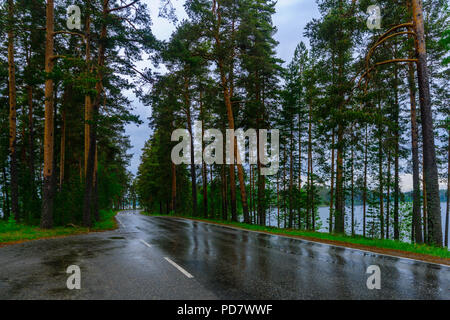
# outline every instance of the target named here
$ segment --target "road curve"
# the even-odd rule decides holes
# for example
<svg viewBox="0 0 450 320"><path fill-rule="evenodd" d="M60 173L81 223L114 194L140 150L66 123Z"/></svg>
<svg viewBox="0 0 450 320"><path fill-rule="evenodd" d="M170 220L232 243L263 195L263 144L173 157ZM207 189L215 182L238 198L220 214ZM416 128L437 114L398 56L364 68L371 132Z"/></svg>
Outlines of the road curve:
<svg viewBox="0 0 450 320"><path fill-rule="evenodd" d="M279 236L234 229L200 222L182 219L143 216L137 211L123 211L117 217L120 227L114 231L53 239L39 240L0 248L0 299L181 299L185 300L206 299L388 299L450 299L450 267L410 260ZM81 271L81 290L68 290L65 283L70 275L65 271L69 265L78 265ZM381 271L381 289L368 290L366 283L368 278L367 268L372 265L378 265Z"/></svg>

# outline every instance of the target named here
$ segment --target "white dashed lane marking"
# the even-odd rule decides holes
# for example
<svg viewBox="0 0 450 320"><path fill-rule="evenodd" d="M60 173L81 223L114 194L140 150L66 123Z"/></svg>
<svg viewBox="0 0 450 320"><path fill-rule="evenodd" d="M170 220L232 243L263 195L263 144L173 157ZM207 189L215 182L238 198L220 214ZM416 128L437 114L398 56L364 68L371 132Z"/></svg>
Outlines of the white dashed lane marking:
<svg viewBox="0 0 450 320"><path fill-rule="evenodd" d="M174 262L169 258L168 257L164 257L165 261L166 260L181 272L187 277L190 278L194 278L191 274Z"/></svg>
<svg viewBox="0 0 450 320"><path fill-rule="evenodd" d="M149 244L145 241L143 240L141 240L139 241L148 247L151 248L151 245Z"/></svg>

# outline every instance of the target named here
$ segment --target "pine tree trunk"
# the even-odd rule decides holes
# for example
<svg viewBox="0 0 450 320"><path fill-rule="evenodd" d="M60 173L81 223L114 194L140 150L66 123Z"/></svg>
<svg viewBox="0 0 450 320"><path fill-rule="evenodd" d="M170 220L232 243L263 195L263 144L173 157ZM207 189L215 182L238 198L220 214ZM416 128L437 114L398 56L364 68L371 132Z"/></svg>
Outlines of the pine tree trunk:
<svg viewBox="0 0 450 320"><path fill-rule="evenodd" d="M33 89L31 86L27 86L28 109L28 122L29 138L28 142L29 150L29 159L28 157L29 165L29 171L31 183L32 194L34 199L36 199L35 185L35 181L34 156L34 122L33 111Z"/></svg>
<svg viewBox="0 0 450 320"><path fill-rule="evenodd" d="M386 210L386 239L390 239L390 201L391 181L391 158L390 151L389 149L387 158L388 162L388 166L387 171L388 169L387 178L387 191Z"/></svg>
<svg viewBox="0 0 450 320"><path fill-rule="evenodd" d="M203 198L204 214L204 218L208 218L208 201L207 182L207 171L206 164L203 160L202 177L203 175Z"/></svg>
<svg viewBox="0 0 450 320"><path fill-rule="evenodd" d="M435 145L432 113L427 61L426 45L425 41L422 2L421 0L412 0L413 19L416 36L417 69L418 77L422 126L424 166L426 190L427 194L428 228L428 243L441 247L443 243L442 230L438 176Z"/></svg>
<svg viewBox="0 0 450 320"><path fill-rule="evenodd" d="M8 190L8 186L6 169L4 166L2 171L3 175L3 190L5 197L5 199L3 205L4 205L2 209L4 214L4 219L7 220L9 219L10 215L10 203Z"/></svg>
<svg viewBox="0 0 450 320"><path fill-rule="evenodd" d="M94 119L89 130L90 138L86 175L85 184L85 190L83 212L83 226L90 228L92 225L91 213L92 209L94 188L95 152L96 147L97 129L95 124L97 116L97 113L94 109Z"/></svg>
<svg viewBox="0 0 450 320"><path fill-rule="evenodd" d="M93 197L92 195L93 201L93 209L95 221L100 221L100 216L98 202L98 144L96 144L95 156L94 171L94 178Z"/></svg>
<svg viewBox="0 0 450 320"><path fill-rule="evenodd" d="M260 157L259 155L261 146L261 142L259 138L259 124L257 124L258 129L257 130L257 176L258 180L257 184L258 188L257 195L257 204L258 220L258 224L261 225L265 225L264 210L265 212L264 190L264 186L263 182L264 178L261 174L261 164ZM284 179L283 181L283 187L284 185ZM285 226L283 227L286 227L286 223Z"/></svg>
<svg viewBox="0 0 450 320"><path fill-rule="evenodd" d="M222 164L221 168L222 180L222 220L227 221L228 219L228 208L227 191L227 187L226 168L225 170L226 165ZM223 145L223 159L225 159L225 140L224 138Z"/></svg>
<svg viewBox="0 0 450 320"><path fill-rule="evenodd" d="M64 181L65 169L65 154L66 134L66 110L64 106L63 105L62 116L61 132L60 153L60 175L59 184L60 190L62 189Z"/></svg>
<svg viewBox="0 0 450 320"><path fill-rule="evenodd" d="M47 78L45 82L45 112L44 135L44 169L42 209L41 224L41 228L48 229L53 227L53 194L52 185L54 149L54 121L53 80L49 75L53 69L54 63L53 59L54 49L54 4L53 0L47 0L46 11L46 36L45 59L45 71L47 75Z"/></svg>
<svg viewBox="0 0 450 320"><path fill-rule="evenodd" d="M85 178L87 173L88 159L90 140L90 132L91 124L93 120L93 107L89 91L85 96L85 113L84 136L84 172ZM91 57L91 46L90 41L91 37L90 30L90 25L91 21L90 14L90 0L87 0L87 12L85 29L85 39L86 43L85 52L85 59L87 72L88 76L92 76Z"/></svg>
<svg viewBox="0 0 450 320"><path fill-rule="evenodd" d="M283 197L283 219L284 221L283 228L286 228L287 225L286 220L286 178L286 151L284 148L283 153L283 157L284 161L283 168L283 177L282 181ZM308 217L307 218L308 220Z"/></svg>
<svg viewBox="0 0 450 320"><path fill-rule="evenodd" d="M351 232L353 237L355 234L355 225L354 206L354 148L352 143L351 156Z"/></svg>
<svg viewBox="0 0 450 320"><path fill-rule="evenodd" d="M230 163L229 168L230 194L231 217L231 221L237 222L237 215L236 196L236 192L235 171L235 165Z"/></svg>
<svg viewBox="0 0 450 320"><path fill-rule="evenodd" d="M313 104L309 103L308 124L308 161L307 159L308 167L308 194L307 217L307 228L309 231L310 227L310 216L312 221L314 220L313 216L314 214L313 209L314 211L313 204L313 200L312 191L313 193L312 187L313 189L312 182L312 105Z"/></svg>
<svg viewBox="0 0 450 320"><path fill-rule="evenodd" d="M177 186L176 171L176 167L174 163L172 161L171 168L172 181L171 188L171 211L176 212L176 204Z"/></svg>
<svg viewBox="0 0 450 320"><path fill-rule="evenodd" d="M191 111L191 104L189 92L189 79L185 76L184 83L184 91L185 107L187 122L188 130L190 134L190 164L191 182L192 204L192 215L197 216L197 180L195 163L195 159L194 140L192 124Z"/></svg>
<svg viewBox="0 0 450 320"><path fill-rule="evenodd" d="M368 127L366 123L365 135L365 139L364 158L364 180L363 185L364 183L363 190L363 237L367 236L366 235L366 215L367 195L367 179L368 159Z"/></svg>
<svg viewBox="0 0 450 320"><path fill-rule="evenodd" d="M332 132L331 153L332 151L331 160L331 172L330 193L330 197L329 218L329 233L333 233L333 210L334 190L334 177L335 171L334 173L335 163L335 150L334 146L335 140L335 132L333 128Z"/></svg>
<svg viewBox="0 0 450 320"><path fill-rule="evenodd" d="M249 184L250 189L249 202L249 207L250 223L253 223L254 215L253 204L254 206L253 199L253 191L254 193L253 184L253 167L250 163L249 168L250 172L249 173Z"/></svg>
<svg viewBox="0 0 450 320"><path fill-rule="evenodd" d="M215 207L215 201L216 197L215 192L215 184L213 178L213 172L214 168L212 164L210 166L210 172L211 190L210 196L211 202L211 218L214 219L216 218Z"/></svg>
<svg viewBox="0 0 450 320"><path fill-rule="evenodd" d="M206 164L204 160L202 160L202 173L203 195L203 214L204 218L208 218L208 200L207 183L208 179L207 168ZM200 91L200 109L202 128L204 127L204 119L203 100L203 93L204 92ZM204 150L204 132L202 129L202 150Z"/></svg>
<svg viewBox="0 0 450 320"><path fill-rule="evenodd" d="M20 222L20 217L18 199L18 175L17 166L16 143L16 113L16 82L15 78L14 43L14 0L8 0L8 67L9 89L9 138L10 160L10 177L11 199L11 209L16 221Z"/></svg>
<svg viewBox="0 0 450 320"><path fill-rule="evenodd" d="M311 153L310 166L310 175L311 195L311 201L310 199L311 207L311 214L312 226L312 230L315 231L316 223L315 211L315 207L314 200L315 202L314 193L314 179L313 162L313 158ZM312 145L311 148L312 150Z"/></svg>
<svg viewBox="0 0 450 320"><path fill-rule="evenodd" d="M298 137L299 142L298 143L298 149L299 153L298 166L299 166L298 173L299 178L298 189L300 192L301 188L302 178L301 176L302 172L301 168L302 158L302 149L301 130L301 119L299 114L298 116ZM300 207L299 210L300 212Z"/></svg>
<svg viewBox="0 0 450 320"><path fill-rule="evenodd" d="M384 239L384 194L383 171L383 143L382 138L384 135L384 131L383 133L382 128L381 119L379 125L378 123L378 127L379 133L378 131L379 138L378 136L379 143L378 158L379 164L378 162L379 169L378 167L379 173L379 204L380 208L379 217L380 223L381 239ZM379 104L379 115L381 116L382 115L381 104Z"/></svg>
<svg viewBox="0 0 450 320"><path fill-rule="evenodd" d="M279 199L280 201L279 192L279 174L277 174L277 181L276 179L277 185L277 227L280 228L280 216ZM299 218L299 226L300 224L300 216Z"/></svg>
<svg viewBox="0 0 450 320"><path fill-rule="evenodd" d="M256 188L256 184L257 182L255 181L257 176L257 168L253 167L253 204L254 218L253 222L254 224L258 224L258 222L257 215L258 217L257 208L257 203L256 199L257 195Z"/></svg>
<svg viewBox="0 0 450 320"><path fill-rule="evenodd" d="M337 150L337 157L336 180L336 188L335 211L335 232L341 234L345 233L345 219L344 204L343 175L343 141L344 129L342 124L338 125L337 141L338 145Z"/></svg>
<svg viewBox="0 0 450 320"><path fill-rule="evenodd" d="M446 210L445 229L444 228L445 236L445 247L448 247L449 241L449 223L450 203L450 153L450 128L448 131L449 140L448 138L448 147L447 145L448 151L448 158L447 160L448 164L447 179L447 197Z"/></svg>
<svg viewBox="0 0 450 320"><path fill-rule="evenodd" d="M344 181L344 168L343 164L344 158L344 133L345 127L343 123L343 119L341 119L338 124L337 135L337 151L336 184L335 214L335 233L345 234L345 204ZM338 74L338 81L344 78L344 59L345 52L339 51L337 56ZM342 41L344 36L342 26L338 26L338 32L337 41ZM345 95L342 88L342 84L338 84L338 95L341 99ZM344 111L344 100L338 104L338 111L341 115ZM343 11L343 0L338 0L338 10L341 14ZM334 68L333 73L334 75Z"/></svg>
<svg viewBox="0 0 450 320"><path fill-rule="evenodd" d="M294 180L293 173L293 160L294 162L293 155L293 131L291 127L290 138L290 160L289 158L290 163L289 174L290 174L289 183L289 220L288 224L290 229L294 228L293 227L293 198L292 200L293 194L293 178Z"/></svg>
<svg viewBox="0 0 450 320"><path fill-rule="evenodd" d="M301 194L302 174L302 149L301 128L301 118L299 113L298 118L298 150L299 154L298 161L298 188L299 194ZM301 219L301 214L302 210L301 205L301 201L298 201L298 205L297 209L298 213L297 212L298 218L298 228L300 229L302 228Z"/></svg>
<svg viewBox="0 0 450 320"><path fill-rule="evenodd" d="M427 192L426 177L425 171L423 169L422 175L423 195L423 211L424 237L424 242L427 243L429 242L428 235L428 212L427 208L428 208L427 196ZM422 162L422 166L423 168L423 164Z"/></svg>
<svg viewBox="0 0 450 320"><path fill-rule="evenodd" d="M414 82L414 67L412 63L409 63L408 68L408 79L410 99L411 128L412 161L413 173L413 218L412 227L414 231L414 241L417 243L423 243L421 216L420 183L419 154L418 139L419 141L418 132L418 128L416 110L416 90Z"/></svg>
<svg viewBox="0 0 450 320"><path fill-rule="evenodd" d="M399 149L400 139L400 127L399 118L400 110L398 88L398 69L396 64L394 67L394 105L394 123L395 121L394 130L394 176L394 236L394 240L400 240L399 211L399 199L401 190L399 185L400 181L399 172L399 163L400 153Z"/></svg>
<svg viewBox="0 0 450 320"><path fill-rule="evenodd" d="M399 140L398 133L396 133L394 152L395 153L394 164L394 222L393 220L394 226L394 240L399 240L400 236L399 215L399 197L401 190L400 192L399 179L400 181L399 172L399 156L400 158L399 151Z"/></svg>

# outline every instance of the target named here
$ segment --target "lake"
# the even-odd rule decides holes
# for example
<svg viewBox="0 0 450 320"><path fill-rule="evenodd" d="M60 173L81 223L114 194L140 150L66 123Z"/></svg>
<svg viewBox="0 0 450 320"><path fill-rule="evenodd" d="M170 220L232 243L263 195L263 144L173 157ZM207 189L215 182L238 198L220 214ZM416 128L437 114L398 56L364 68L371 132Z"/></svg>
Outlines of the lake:
<svg viewBox="0 0 450 320"><path fill-rule="evenodd" d="M363 231L362 223L363 221L363 206L355 206L354 210L355 214L355 233L361 235L362 235ZM322 227L316 231L324 232L328 232L328 227L329 207L319 207L318 211ZM349 235L351 232L351 207L346 207L346 216L345 214L346 222L346 231ZM277 212L275 208L272 212L267 219L267 224L270 226L277 227ZM441 202L441 209L442 227L444 230L445 226L446 202ZM391 203L391 214L391 218L393 215L393 207ZM369 220L366 220L366 232L368 228L368 224ZM283 225L283 221L280 222L281 228ZM410 241L409 236L406 240L404 241Z"/></svg>

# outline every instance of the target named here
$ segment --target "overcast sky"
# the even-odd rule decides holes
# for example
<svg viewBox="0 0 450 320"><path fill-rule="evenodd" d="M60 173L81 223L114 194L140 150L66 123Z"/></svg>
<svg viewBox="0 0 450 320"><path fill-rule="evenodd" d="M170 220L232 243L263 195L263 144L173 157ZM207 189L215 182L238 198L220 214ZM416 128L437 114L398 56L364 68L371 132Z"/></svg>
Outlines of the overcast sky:
<svg viewBox="0 0 450 320"><path fill-rule="evenodd" d="M307 39L303 37L304 29L306 25L311 19L320 17L315 0L279 0L276 6L276 13L273 18L274 25L277 27L278 31L275 37L279 44L277 51L277 56L285 61L289 61L292 57L296 46L300 41L304 41L308 45L309 43ZM148 126L148 118L151 114L151 108L142 105L136 97L130 92L126 94L133 100L132 106L134 110L133 112L138 115L144 123L140 126L132 125L128 125L126 129L127 133L130 137L133 148L129 151L133 154L129 170L135 175L139 165L143 147L150 134L150 130ZM175 28L175 26L168 20L158 17L159 5L159 0L145 0L148 4L150 8L153 22L153 32L158 39L168 39ZM412 175L401 175L401 186L403 191L408 191L412 189ZM181 20L186 17L183 7L184 0L172 0L178 17ZM151 66L149 62L145 61L138 65L143 68ZM446 188L443 184L441 187Z"/></svg>

